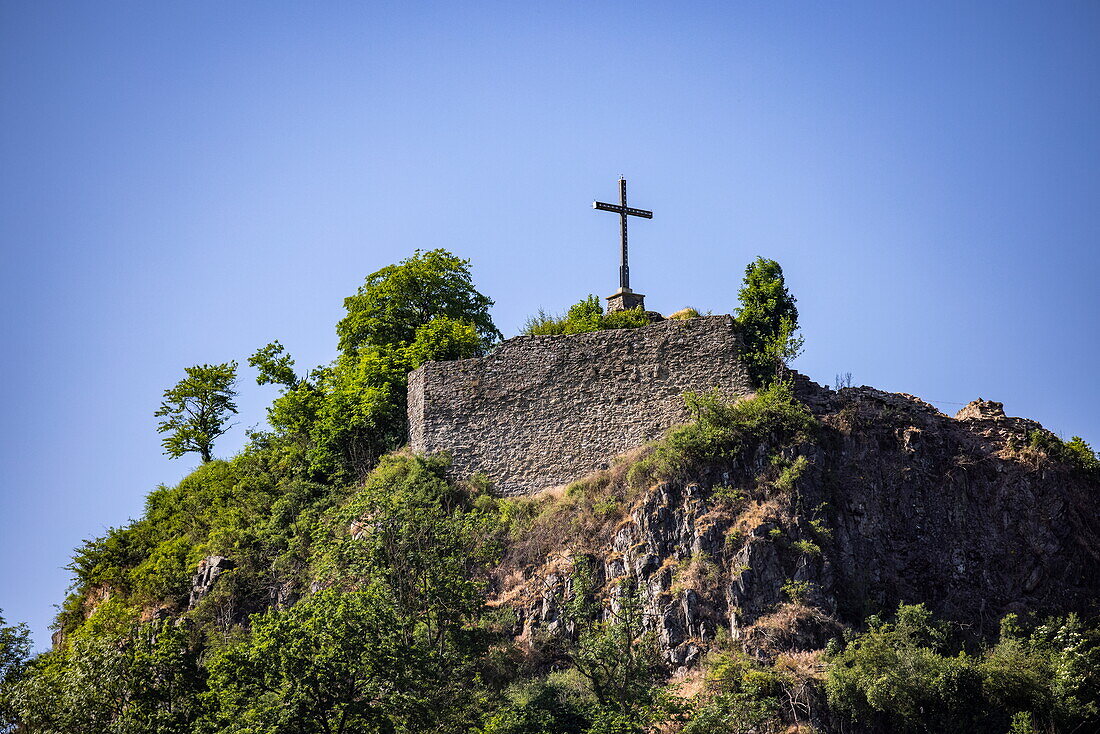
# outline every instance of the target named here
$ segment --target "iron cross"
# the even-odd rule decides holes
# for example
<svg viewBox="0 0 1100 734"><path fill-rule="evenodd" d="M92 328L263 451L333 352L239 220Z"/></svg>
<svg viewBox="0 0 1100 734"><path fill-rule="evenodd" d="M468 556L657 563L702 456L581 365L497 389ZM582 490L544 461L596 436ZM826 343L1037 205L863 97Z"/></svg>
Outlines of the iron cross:
<svg viewBox="0 0 1100 734"><path fill-rule="evenodd" d="M635 216L652 219L653 215L651 211L627 207L626 178L620 177L619 183L620 193L620 204L617 205L594 201L593 208L598 210L615 212L619 214L621 219L620 279L620 288L629 291L628 241L627 230L627 216Z"/></svg>

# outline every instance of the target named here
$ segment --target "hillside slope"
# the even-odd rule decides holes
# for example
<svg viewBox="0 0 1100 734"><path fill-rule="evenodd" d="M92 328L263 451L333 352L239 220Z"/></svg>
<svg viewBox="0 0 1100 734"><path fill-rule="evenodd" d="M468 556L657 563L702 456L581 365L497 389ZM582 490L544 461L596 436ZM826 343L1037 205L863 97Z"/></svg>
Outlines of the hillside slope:
<svg viewBox="0 0 1100 734"><path fill-rule="evenodd" d="M72 565L77 581L59 616L55 650L26 663L17 660L0 679L0 723L39 733L239 732L463 732L471 734L582 734L956 731L1000 733L1054 731L1100 725L1100 572L1100 487L1095 456L1063 442L1031 421L1004 417L996 403L974 403L953 419L913 397L862 387L832 392L795 375L730 404L718 392L684 396L694 420L569 486L526 497L497 497L487 477L448 479L448 459L399 451L385 456L363 480L350 483L312 481L288 463L281 444L263 436L231 461L210 461L180 483L151 493L144 517L78 549Z"/></svg>
<svg viewBox="0 0 1100 734"><path fill-rule="evenodd" d="M846 626L860 625L870 613L888 612L901 603L924 603L939 616L965 624L972 636L992 635L1005 613L1097 613L1100 602L1100 489L1093 476L1036 447L1048 434L1034 421L1004 417L997 404L976 402L952 419L916 398L863 387L832 392L800 378L796 394L812 410L814 429L795 436L774 431L750 437L726 458L708 459L640 488L635 467L646 462L646 451L636 452L611 469L578 482L561 495L532 500L539 514L517 537L495 574L496 603L516 608L519 635L530 640L560 624L562 600L569 598L570 570L577 556L589 559L608 597L614 597L617 579L638 578L648 617L673 668L694 665L723 627L755 654L820 649Z"/></svg>

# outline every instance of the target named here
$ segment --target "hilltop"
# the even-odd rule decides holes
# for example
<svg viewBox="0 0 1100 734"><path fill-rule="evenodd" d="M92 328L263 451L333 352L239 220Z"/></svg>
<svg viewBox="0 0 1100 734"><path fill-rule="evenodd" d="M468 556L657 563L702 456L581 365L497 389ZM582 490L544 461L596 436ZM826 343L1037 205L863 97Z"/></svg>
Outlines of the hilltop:
<svg viewBox="0 0 1100 734"><path fill-rule="evenodd" d="M713 318L687 310L663 325L641 310L607 314L590 297L559 318L540 313L524 339L502 347L485 298L473 288L466 261L435 250L379 271L347 303L335 362L301 376L277 341L251 358L260 382L281 389L270 410L271 431L257 432L239 456L205 462L181 483L150 492L144 517L82 544L73 558L74 585L58 616L53 651L27 661L16 629L0 625L0 722L28 732L481 732L485 734L679 732L1085 731L1100 724L1100 461L1083 440L1063 441L1034 421L1006 416L1002 404L978 400L951 418L916 397L859 386L829 390L784 366L798 349L797 313L777 262L759 260L748 267L737 315ZM576 480L528 495L502 492L491 477L442 453L416 454L406 443L409 375L427 364L488 366L535 345L624 348L656 336L663 350L689 333L722 334L717 360L734 359L737 384L685 385L665 430L641 436L597 470L579 462ZM492 414L506 425L469 455L497 452L511 422L532 421L530 403ZM604 370L624 386L662 378L658 371L619 369ZM189 443L166 439L167 450L209 452L212 444L190 426ZM666 357L698 377L696 347ZM215 365L226 408L236 364ZM455 446L470 445L455 419ZM584 459L607 446L594 436Z"/></svg>

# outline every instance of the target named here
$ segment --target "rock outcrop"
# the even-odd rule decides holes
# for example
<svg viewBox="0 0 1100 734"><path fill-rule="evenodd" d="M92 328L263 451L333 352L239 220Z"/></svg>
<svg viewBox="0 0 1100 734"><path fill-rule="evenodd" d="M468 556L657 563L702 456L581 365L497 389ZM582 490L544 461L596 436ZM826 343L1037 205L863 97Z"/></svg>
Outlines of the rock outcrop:
<svg viewBox="0 0 1100 734"><path fill-rule="evenodd" d="M623 489L628 461L577 486L574 495L605 492L627 504L600 520L591 508L607 505L582 503L540 531L551 535L539 542L529 538L515 545L495 575L497 603L515 609L518 635L530 641L563 623L562 604L570 595L570 570L579 556L588 559L608 600L615 600L618 579L635 578L643 596L646 617L673 669L693 665L723 627L753 652L766 657L783 650L818 650L844 626L860 624L867 614L892 610L900 602L925 602L939 615L966 622L975 635L992 633L1005 612L1100 612L1100 489L1094 477L1027 447L1028 433L1043 428L1033 421L1005 417L1001 404L976 401L952 419L916 397L861 387L832 392L799 377L796 390L821 424L816 438L794 445L775 445L765 436L738 460L701 467L690 479L660 483L638 493Z"/></svg>
<svg viewBox="0 0 1100 734"><path fill-rule="evenodd" d="M980 420L997 419L1006 417L1002 403L980 399L971 402L955 414L955 420Z"/></svg>
<svg viewBox="0 0 1100 734"><path fill-rule="evenodd" d="M200 561L196 573L192 578L188 608L193 609L205 595L209 593L220 575L234 567L234 563L228 558L221 556L210 556Z"/></svg>

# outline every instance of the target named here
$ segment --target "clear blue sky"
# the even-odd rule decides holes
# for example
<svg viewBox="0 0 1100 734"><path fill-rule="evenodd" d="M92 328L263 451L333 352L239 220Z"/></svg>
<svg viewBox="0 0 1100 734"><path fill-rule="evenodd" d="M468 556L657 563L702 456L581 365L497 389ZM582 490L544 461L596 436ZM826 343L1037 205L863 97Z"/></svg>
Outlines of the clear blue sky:
<svg viewBox="0 0 1100 734"><path fill-rule="evenodd" d="M609 295L617 285L617 220L589 208L592 198L613 199L619 174L627 175L634 205L655 210L655 219L632 223L632 282L653 309L732 310L744 265L758 254L780 260L801 310L807 350L795 365L821 383L849 370L857 383L924 396L948 413L977 396L1003 401L1007 411L1100 445L1096 374L1100 211L1100 3L1089 2L339 3L9 2L0 5L0 237L4 253L0 433L0 604L8 620L30 622L40 647L69 578L64 566L74 545L140 514L147 491L183 476L196 462L162 457L153 411L187 364L239 360L278 337L305 368L332 359L342 303L367 274L420 248L446 247L469 258L501 329L512 336L539 306L558 311L586 294ZM235 452L274 394L244 369L239 427L217 446L221 456Z"/></svg>

